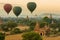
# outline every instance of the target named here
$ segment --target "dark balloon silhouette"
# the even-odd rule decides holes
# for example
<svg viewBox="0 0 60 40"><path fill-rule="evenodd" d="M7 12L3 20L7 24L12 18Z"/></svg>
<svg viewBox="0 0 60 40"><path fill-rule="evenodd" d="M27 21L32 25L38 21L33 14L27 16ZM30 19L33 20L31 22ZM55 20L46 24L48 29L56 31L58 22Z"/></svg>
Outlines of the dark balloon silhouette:
<svg viewBox="0 0 60 40"><path fill-rule="evenodd" d="M35 10L36 6L36 3L34 2L30 2L27 4L27 8L31 11L31 13Z"/></svg>
<svg viewBox="0 0 60 40"><path fill-rule="evenodd" d="M14 14L18 17L21 12L22 12L22 8L17 6L13 8L13 10Z"/></svg>
<svg viewBox="0 0 60 40"><path fill-rule="evenodd" d="M11 12L12 6L11 4L5 4L4 6L4 10L8 13L6 14L9 14L10 10Z"/></svg>

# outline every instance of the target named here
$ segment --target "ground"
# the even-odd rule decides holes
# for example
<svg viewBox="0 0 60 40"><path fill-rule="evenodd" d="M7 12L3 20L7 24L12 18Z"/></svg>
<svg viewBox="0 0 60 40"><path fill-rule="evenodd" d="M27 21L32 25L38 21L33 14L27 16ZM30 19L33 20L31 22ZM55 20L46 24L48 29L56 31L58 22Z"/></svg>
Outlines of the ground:
<svg viewBox="0 0 60 40"><path fill-rule="evenodd" d="M16 34L14 35L10 35L5 37L5 40L22 40L22 36L21 38L22 34ZM43 37L43 40L60 40L60 36L54 37L45 37L47 36Z"/></svg>
<svg viewBox="0 0 60 40"><path fill-rule="evenodd" d="M44 40L60 40L60 36L56 36L58 37L45 37Z"/></svg>
<svg viewBox="0 0 60 40"><path fill-rule="evenodd" d="M5 40L22 40L22 39L21 35L23 34L17 34L13 35L10 35L5 37Z"/></svg>

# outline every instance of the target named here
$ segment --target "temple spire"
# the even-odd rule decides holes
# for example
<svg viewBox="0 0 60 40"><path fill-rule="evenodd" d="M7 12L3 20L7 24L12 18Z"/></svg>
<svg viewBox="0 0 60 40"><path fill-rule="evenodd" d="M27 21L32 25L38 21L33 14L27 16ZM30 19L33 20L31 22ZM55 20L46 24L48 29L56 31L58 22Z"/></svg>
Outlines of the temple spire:
<svg viewBox="0 0 60 40"><path fill-rule="evenodd" d="M26 17L27 21L29 18L27 15Z"/></svg>
<svg viewBox="0 0 60 40"><path fill-rule="evenodd" d="M37 21L34 29L34 31L39 31L40 27L39 23Z"/></svg>

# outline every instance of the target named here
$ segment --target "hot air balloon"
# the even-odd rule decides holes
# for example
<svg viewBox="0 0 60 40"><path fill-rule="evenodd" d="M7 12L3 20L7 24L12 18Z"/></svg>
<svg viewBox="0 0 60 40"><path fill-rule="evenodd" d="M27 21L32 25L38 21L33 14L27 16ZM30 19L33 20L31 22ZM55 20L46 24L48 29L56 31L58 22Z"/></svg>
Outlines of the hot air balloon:
<svg viewBox="0 0 60 40"><path fill-rule="evenodd" d="M22 12L22 8L18 6L14 7L13 10L14 14L18 17L21 12Z"/></svg>
<svg viewBox="0 0 60 40"><path fill-rule="evenodd" d="M31 13L35 10L36 6L36 3L34 2L30 2L27 4L27 8L31 11Z"/></svg>
<svg viewBox="0 0 60 40"><path fill-rule="evenodd" d="M4 10L8 13L6 14L9 14L10 10L11 12L12 6L11 4L5 4L4 6Z"/></svg>

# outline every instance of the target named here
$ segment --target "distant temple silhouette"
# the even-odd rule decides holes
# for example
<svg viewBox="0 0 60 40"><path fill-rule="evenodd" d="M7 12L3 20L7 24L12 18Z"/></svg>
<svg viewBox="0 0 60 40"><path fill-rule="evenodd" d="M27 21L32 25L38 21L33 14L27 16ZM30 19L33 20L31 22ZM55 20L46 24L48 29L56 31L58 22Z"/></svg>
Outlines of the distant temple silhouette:
<svg viewBox="0 0 60 40"><path fill-rule="evenodd" d="M55 24L54 23L53 19L52 14L50 14L51 24Z"/></svg>
<svg viewBox="0 0 60 40"><path fill-rule="evenodd" d="M26 16L26 20L29 20L29 16Z"/></svg>

